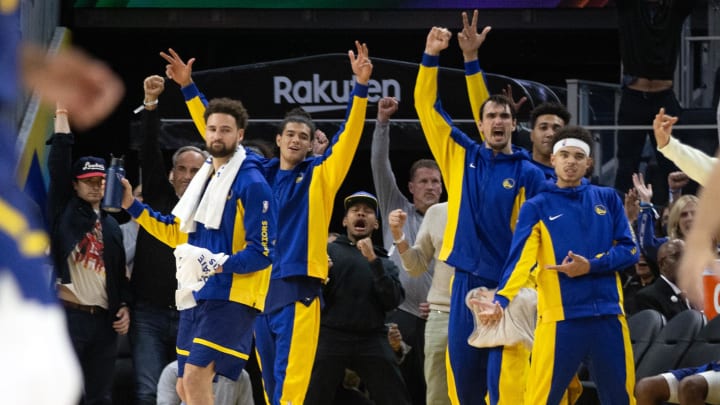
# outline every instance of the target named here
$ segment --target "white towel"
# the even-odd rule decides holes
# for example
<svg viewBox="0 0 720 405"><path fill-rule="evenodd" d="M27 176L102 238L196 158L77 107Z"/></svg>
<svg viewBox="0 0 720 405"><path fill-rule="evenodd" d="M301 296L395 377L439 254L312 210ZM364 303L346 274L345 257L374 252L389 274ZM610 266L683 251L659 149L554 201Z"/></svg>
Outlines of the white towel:
<svg viewBox="0 0 720 405"><path fill-rule="evenodd" d="M246 156L245 149L239 144L238 147L230 160L213 174L206 189L205 184L213 169L211 158L207 159L201 168L193 178L181 199L172 211L173 215L180 219L180 230L187 233L194 232L196 228L196 222L201 222L209 229L219 229L220 224L228 194L238 172Z"/></svg>
<svg viewBox="0 0 720 405"><path fill-rule="evenodd" d="M176 259L176 278L178 282L178 286L176 292L176 305L179 310L189 309L197 304L193 293L202 289L209 277L213 275L218 268L223 265L229 256L224 253L219 253L215 254L207 249L188 244L182 244L177 246L174 252Z"/></svg>
<svg viewBox="0 0 720 405"><path fill-rule="evenodd" d="M466 304L474 315L475 328L468 338L468 345L480 348L486 347L509 346L520 344L524 345L528 350L532 350L537 314L537 291L530 288L521 288L518 294L505 309L502 318L496 323L491 326L481 324L477 310L470 302L470 298L479 298L480 300L492 302L495 294L495 289L490 290L484 287L479 287L469 291L466 297Z"/></svg>

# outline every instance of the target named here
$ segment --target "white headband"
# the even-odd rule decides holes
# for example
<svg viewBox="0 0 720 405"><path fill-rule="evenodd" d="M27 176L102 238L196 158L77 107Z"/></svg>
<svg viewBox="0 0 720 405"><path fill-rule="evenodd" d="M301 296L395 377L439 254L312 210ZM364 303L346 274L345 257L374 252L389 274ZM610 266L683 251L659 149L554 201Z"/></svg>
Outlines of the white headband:
<svg viewBox="0 0 720 405"><path fill-rule="evenodd" d="M585 141L575 138L565 138L555 143L553 150L553 154L555 154L562 148L570 146L580 148L588 157L590 154L590 147Z"/></svg>

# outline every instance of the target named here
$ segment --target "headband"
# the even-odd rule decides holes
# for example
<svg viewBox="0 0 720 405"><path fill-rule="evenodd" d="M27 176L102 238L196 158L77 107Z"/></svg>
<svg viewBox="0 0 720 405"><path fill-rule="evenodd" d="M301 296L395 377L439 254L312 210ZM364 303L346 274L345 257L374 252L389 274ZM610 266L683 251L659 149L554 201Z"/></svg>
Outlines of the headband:
<svg viewBox="0 0 720 405"><path fill-rule="evenodd" d="M588 157L590 154L590 147L585 141L575 138L565 138L557 142L556 142L553 148L553 154L555 154L562 148L570 146L580 148Z"/></svg>

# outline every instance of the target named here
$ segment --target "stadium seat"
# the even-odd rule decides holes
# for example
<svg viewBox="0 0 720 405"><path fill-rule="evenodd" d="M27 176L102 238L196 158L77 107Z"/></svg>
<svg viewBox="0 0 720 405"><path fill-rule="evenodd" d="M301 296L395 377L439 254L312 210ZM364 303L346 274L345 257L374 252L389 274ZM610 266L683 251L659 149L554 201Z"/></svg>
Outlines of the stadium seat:
<svg viewBox="0 0 720 405"><path fill-rule="evenodd" d="M634 355L634 364L637 367L648 349L661 330L665 325L666 321L664 316L658 311L651 309L645 309L629 317L627 321Z"/></svg>
<svg viewBox="0 0 720 405"><path fill-rule="evenodd" d="M665 317L657 311L652 309L647 309L638 312L628 318L627 321L634 357L634 363L636 368L644 355L666 323ZM600 405L596 386L594 382L589 380L587 368L583 365L578 373L581 380L583 391L575 405Z"/></svg>
<svg viewBox="0 0 720 405"><path fill-rule="evenodd" d="M645 353L636 368L636 379L638 380L644 377L655 375L677 367L680 361L702 328L705 326L706 320L703 314L696 310L686 310L672 318L662 329Z"/></svg>
<svg viewBox="0 0 720 405"><path fill-rule="evenodd" d="M695 367L713 361L720 360L720 315L709 321L696 337L679 363L678 368Z"/></svg>

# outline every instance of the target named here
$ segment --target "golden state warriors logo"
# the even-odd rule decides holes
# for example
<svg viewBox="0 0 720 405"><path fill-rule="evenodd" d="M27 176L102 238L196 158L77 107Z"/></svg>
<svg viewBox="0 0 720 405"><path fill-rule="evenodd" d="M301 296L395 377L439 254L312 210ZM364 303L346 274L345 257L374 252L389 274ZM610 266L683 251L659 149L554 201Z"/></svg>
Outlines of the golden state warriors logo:
<svg viewBox="0 0 720 405"><path fill-rule="evenodd" d="M503 180L502 185L505 189L510 189L514 188L515 184L515 183L514 179L510 178L508 178Z"/></svg>
<svg viewBox="0 0 720 405"><path fill-rule="evenodd" d="M606 215L607 213L607 208L601 204L599 204L594 207L594 209L595 213L599 215Z"/></svg>
<svg viewBox="0 0 720 405"><path fill-rule="evenodd" d="M0 13L6 14L10 14L10 13L15 11L17 8L19 1L20 0L0 0Z"/></svg>

